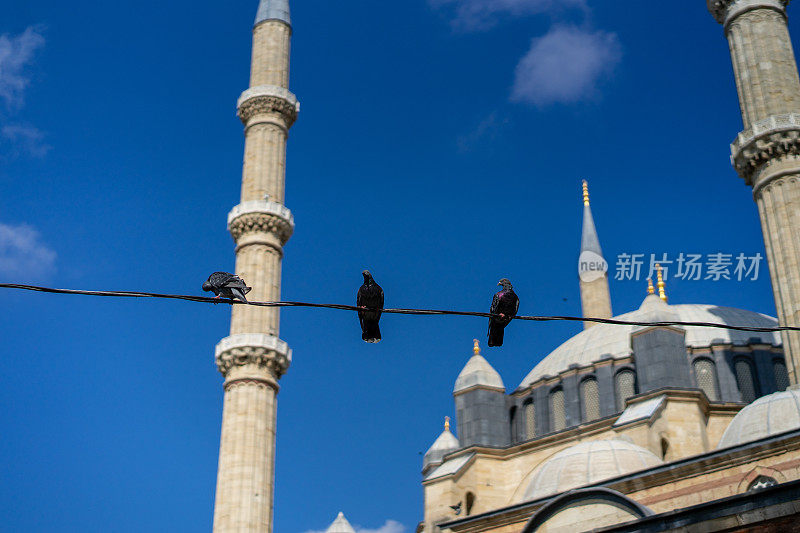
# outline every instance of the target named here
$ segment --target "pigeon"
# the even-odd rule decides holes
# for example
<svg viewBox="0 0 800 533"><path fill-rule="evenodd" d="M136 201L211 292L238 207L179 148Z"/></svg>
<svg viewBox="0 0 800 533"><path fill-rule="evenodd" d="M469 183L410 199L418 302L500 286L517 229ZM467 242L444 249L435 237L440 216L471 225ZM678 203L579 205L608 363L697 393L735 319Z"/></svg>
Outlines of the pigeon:
<svg viewBox="0 0 800 533"><path fill-rule="evenodd" d="M462 504L462 502L457 503L459 504L453 505L449 506L453 510L455 515L458 516L461 514Z"/></svg>
<svg viewBox="0 0 800 533"><path fill-rule="evenodd" d="M489 320L488 337L488 346L503 346L504 330L514 317L515 317L519 307L519 299L513 290L511 282L507 279L503 278L497 284L503 287L499 292L495 294L489 312L500 317L492 317Z"/></svg>
<svg viewBox="0 0 800 533"><path fill-rule="evenodd" d="M215 298L223 297L231 299L237 299L245 303L249 303L244 295L251 291L251 287L246 286L246 284L239 276L225 272L214 272L209 277L207 281L203 283L202 289L207 292L211 291L215 293Z"/></svg>
<svg viewBox="0 0 800 533"><path fill-rule="evenodd" d="M379 322L384 304L384 294L382 289L374 280L368 270L364 270L362 274L364 278L364 282L357 292L357 300L356 305L359 307L358 314L362 331L362 338L365 342L372 343L380 342L381 336L379 326Z"/></svg>

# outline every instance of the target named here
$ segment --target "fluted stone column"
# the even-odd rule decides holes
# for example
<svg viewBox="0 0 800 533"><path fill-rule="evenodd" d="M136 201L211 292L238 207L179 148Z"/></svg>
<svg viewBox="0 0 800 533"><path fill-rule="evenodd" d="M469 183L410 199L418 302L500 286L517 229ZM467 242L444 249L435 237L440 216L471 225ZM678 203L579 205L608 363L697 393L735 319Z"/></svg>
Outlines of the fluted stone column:
<svg viewBox="0 0 800 533"><path fill-rule="evenodd" d="M290 21L287 0L261 0L253 34L253 49L250 87L238 100L238 114L245 126L245 141L241 201L228 215L228 228L236 244L236 272L253 288L247 298L257 301L280 301L281 262L284 246L294 230L293 216L284 205L286 142L289 129L297 117L299 106L295 96L288 90ZM217 345L215 354L217 366L225 378L223 415L213 529L215 533L272 532L278 379L288 370L292 352L279 337L279 312L277 308L236 305L232 309L231 334Z"/></svg>
<svg viewBox="0 0 800 533"><path fill-rule="evenodd" d="M760 216L778 316L781 325L800 326L800 80L787 26L785 9L790 0L707 0L709 10L724 27L731 53L744 128L732 145L732 162L738 173L753 190ZM791 383L797 384L800 379L800 332L781 332Z"/></svg>

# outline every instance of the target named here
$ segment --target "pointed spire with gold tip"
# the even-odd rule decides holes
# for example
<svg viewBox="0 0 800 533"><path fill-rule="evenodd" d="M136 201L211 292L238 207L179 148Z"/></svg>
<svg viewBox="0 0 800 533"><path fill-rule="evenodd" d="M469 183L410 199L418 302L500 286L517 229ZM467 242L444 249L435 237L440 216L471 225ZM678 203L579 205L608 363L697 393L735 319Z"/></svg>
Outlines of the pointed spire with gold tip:
<svg viewBox="0 0 800 533"><path fill-rule="evenodd" d="M647 293L648 295L652 295L655 294L655 287L654 289L652 278L648 278L647 281L648 282Z"/></svg>
<svg viewBox="0 0 800 533"><path fill-rule="evenodd" d="M446 415L444 425L444 430L424 455L423 462L423 474L427 473L432 467L441 464L444 456L453 451L457 450L460 446L458 439L450 432L450 417Z"/></svg>
<svg viewBox="0 0 800 533"><path fill-rule="evenodd" d="M584 317L601 318L612 318L612 313L608 277L608 265L603 256L590 205L588 185L587 180L582 180L582 192L584 209L580 256L579 261L579 275L582 309ZM584 322L584 329L594 326L595 322Z"/></svg>

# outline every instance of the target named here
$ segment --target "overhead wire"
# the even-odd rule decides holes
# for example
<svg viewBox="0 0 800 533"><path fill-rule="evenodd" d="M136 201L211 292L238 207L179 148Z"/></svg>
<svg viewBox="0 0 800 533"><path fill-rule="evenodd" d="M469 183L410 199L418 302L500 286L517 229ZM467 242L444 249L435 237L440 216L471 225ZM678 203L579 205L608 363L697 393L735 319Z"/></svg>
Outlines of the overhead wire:
<svg viewBox="0 0 800 533"><path fill-rule="evenodd" d="M0 283L0 288L22 290L56 294L80 295L108 297L175 299L199 303L242 305L265 307L292 307L323 308L348 311L358 311L364 309L350 305L286 301L269 301L265 302L255 301L242 302L238 300L189 295L168 294L133 291L107 291L52 288L22 284ZM652 322L590 317L558 316L533 316L517 315L514 320L546 322L551 321L570 321L633 326L685 326L715 328L751 332L767 333L785 331L800 331L799 326L779 326L771 327L745 326L708 322L670 321L656 321ZM389 308L385 308L381 311L387 314L465 316L489 318L499 316L491 313L450 310Z"/></svg>

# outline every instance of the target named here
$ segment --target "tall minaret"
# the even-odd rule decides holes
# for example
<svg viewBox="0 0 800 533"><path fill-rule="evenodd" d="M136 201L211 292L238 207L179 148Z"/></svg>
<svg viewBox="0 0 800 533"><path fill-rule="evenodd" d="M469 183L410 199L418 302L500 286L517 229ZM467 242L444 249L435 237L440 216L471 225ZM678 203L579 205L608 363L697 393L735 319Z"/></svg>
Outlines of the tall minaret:
<svg viewBox="0 0 800 533"><path fill-rule="evenodd" d="M228 215L228 228L236 244L236 272L253 288L248 297L257 301L280 301L282 249L294 230L293 216L284 204L285 161L288 130L296 119L299 107L296 97L288 90L291 25L288 0L261 0L253 31L253 47L250 87L238 99L238 115L244 124L245 140L241 201ZM213 529L214 533L233 532L272 532L276 422L276 398L279 378L288 370L292 352L279 337L279 313L277 308L236 305L232 309L231 334L217 345L215 354L217 366L225 378L221 438Z"/></svg>
<svg viewBox="0 0 800 533"><path fill-rule="evenodd" d="M758 207L779 321L783 325L800 326L800 80L788 30L785 8L790 0L707 0L707 6L718 22L722 24L729 43L744 128L732 145L732 161L738 173L752 189ZM783 344L791 383L796 384L800 381L800 332L782 332Z"/></svg>
<svg viewBox="0 0 800 533"><path fill-rule="evenodd" d="M608 266L603 256L593 218L589 200L588 183L583 179L583 200L584 206L581 251L579 258L579 276L583 317L612 318L611 302L608 279ZM595 322L583 322L586 330L596 324Z"/></svg>

